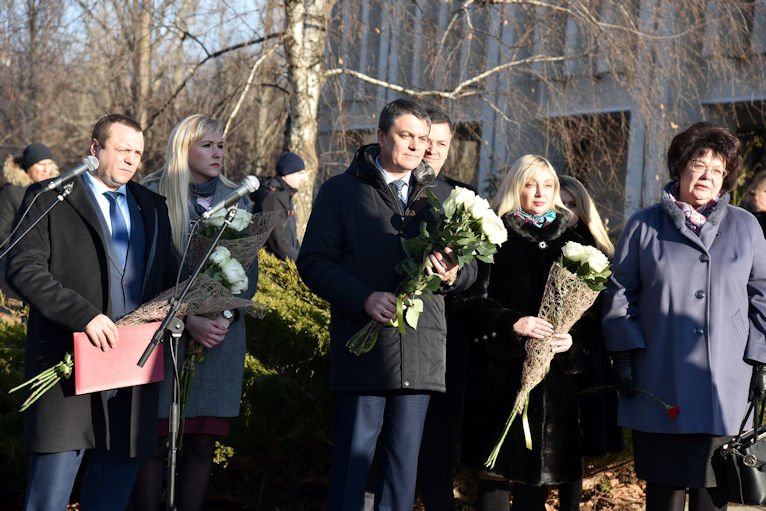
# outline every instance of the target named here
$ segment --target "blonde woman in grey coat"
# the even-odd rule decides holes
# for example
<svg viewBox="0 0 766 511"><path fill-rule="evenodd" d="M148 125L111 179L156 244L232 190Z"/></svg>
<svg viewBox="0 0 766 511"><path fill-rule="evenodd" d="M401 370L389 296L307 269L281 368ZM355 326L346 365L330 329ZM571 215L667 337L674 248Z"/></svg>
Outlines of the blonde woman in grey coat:
<svg viewBox="0 0 766 511"><path fill-rule="evenodd" d="M699 122L676 136L669 147L667 161L672 182L665 188L660 202L636 213L626 224L613 260L613 274L605 295L604 333L618 376L620 426L632 429L636 473L647 482L647 511L683 511L687 494L689 511L726 510L727 494L719 485L716 449L738 430L751 393L766 395L764 365L766 356L766 241L753 215L729 204L729 191L736 182L740 169L739 140L727 129Z"/></svg>
<svg viewBox="0 0 766 511"><path fill-rule="evenodd" d="M179 365L184 359L188 346L195 343L204 347L204 361L197 363L185 411L183 445L179 464L176 497L178 508L185 511L202 509L210 475L216 439L228 433L231 418L239 415L246 346L245 326L242 311L225 309L215 318L187 315L185 319L185 335L179 347ZM178 123L169 137L165 166L159 171L146 177L142 184L166 197L175 248L181 254L189 235L190 224L199 219L202 213L231 194L236 185L223 176L224 148L221 122L201 115L192 115ZM160 455L143 461L134 493L136 508L144 510L160 510L164 457ZM167 437L167 421L171 391L167 377L160 389L160 436ZM248 270L248 289L236 296L249 299L254 295L257 282L258 267L257 256ZM251 202L244 197L237 207L249 211ZM170 375L169 360L166 356L166 375Z"/></svg>

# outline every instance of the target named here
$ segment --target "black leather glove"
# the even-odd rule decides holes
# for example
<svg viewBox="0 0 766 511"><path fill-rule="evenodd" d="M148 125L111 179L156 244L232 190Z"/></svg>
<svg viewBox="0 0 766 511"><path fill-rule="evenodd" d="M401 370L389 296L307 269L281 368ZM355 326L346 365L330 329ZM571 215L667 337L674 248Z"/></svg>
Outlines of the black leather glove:
<svg viewBox="0 0 766 511"><path fill-rule="evenodd" d="M610 352L613 364L613 372L617 389L621 396L628 398L632 398L637 394L637 389L634 378L633 365L633 355L632 351L622 351L618 352Z"/></svg>
<svg viewBox="0 0 766 511"><path fill-rule="evenodd" d="M749 394L749 401L758 400L766 400L766 364L756 364L753 368L750 385Z"/></svg>

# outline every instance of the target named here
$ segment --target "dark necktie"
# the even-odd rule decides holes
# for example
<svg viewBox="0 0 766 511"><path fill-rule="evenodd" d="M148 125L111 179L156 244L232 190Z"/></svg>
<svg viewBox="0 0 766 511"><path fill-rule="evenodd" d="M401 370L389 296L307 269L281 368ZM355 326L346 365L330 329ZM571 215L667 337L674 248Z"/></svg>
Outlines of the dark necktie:
<svg viewBox="0 0 766 511"><path fill-rule="evenodd" d="M121 193L108 191L103 194L108 199L110 206L110 215L112 231L112 242L123 268L125 264L129 242L129 234L126 222L122 212L118 204L118 197Z"/></svg>
<svg viewBox="0 0 766 511"><path fill-rule="evenodd" d="M403 194L403 189L406 183L401 179L392 181L389 185L395 193L401 204L403 209L406 209L407 201Z"/></svg>

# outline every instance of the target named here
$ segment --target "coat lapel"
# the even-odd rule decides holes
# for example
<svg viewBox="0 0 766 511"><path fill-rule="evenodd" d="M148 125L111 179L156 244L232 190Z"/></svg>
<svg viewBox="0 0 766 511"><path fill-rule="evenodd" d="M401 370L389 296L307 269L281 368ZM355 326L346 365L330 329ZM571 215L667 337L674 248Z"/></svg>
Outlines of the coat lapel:
<svg viewBox="0 0 766 511"><path fill-rule="evenodd" d="M105 253L107 254L112 264L122 272L122 268L120 268L119 259L112 246L110 232L101 212L96 203L96 200L83 177L74 181L72 191L65 199L80 215L83 219L97 234Z"/></svg>

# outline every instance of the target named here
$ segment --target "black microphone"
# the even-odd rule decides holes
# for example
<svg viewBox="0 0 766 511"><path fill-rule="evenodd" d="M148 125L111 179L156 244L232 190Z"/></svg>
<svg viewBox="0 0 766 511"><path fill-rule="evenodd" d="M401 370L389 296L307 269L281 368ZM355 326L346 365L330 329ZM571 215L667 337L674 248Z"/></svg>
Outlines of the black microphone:
<svg viewBox="0 0 766 511"><path fill-rule="evenodd" d="M87 171L92 172L98 168L99 162L96 157L89 155L84 158L81 163L69 171L49 182L45 189L49 191L62 186Z"/></svg>
<svg viewBox="0 0 766 511"><path fill-rule="evenodd" d="M207 219L217 212L222 209L228 209L237 204L244 196L254 192L259 188L260 184L258 179L254 176L246 176L238 188L235 189L227 198L210 208L201 215L203 219Z"/></svg>

